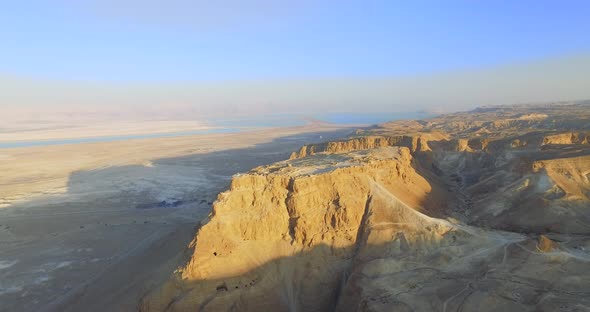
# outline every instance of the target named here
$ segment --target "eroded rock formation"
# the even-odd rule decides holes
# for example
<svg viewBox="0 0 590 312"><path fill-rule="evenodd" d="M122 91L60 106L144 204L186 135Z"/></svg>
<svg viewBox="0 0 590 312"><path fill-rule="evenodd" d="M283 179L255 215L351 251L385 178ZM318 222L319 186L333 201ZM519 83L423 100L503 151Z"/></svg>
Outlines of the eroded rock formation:
<svg viewBox="0 0 590 312"><path fill-rule="evenodd" d="M288 160L254 169L233 179L230 189L219 195L212 212L191 244L188 263L179 269L166 284L156 289L142 300L141 309L152 311L522 311L581 311L590 309L590 223L590 148L585 134L590 126L588 105L559 105L559 106L482 109L466 114L449 115L425 121L402 121L363 131L346 140L305 146Z"/></svg>

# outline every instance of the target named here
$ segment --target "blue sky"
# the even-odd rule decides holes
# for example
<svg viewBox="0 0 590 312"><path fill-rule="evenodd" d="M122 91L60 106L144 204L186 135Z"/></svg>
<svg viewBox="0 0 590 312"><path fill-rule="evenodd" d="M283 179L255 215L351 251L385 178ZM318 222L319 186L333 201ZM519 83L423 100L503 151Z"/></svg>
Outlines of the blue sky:
<svg viewBox="0 0 590 312"><path fill-rule="evenodd" d="M120 115L132 118L205 118L211 116L249 115L276 113L389 112L428 110L445 112L468 109L482 105L590 99L590 1L502 0L477 1L445 0L430 1L358 0L282 0L83 0L21 0L0 2L0 109L5 120L35 120L40 116Z"/></svg>
<svg viewBox="0 0 590 312"><path fill-rule="evenodd" d="M0 5L0 74L47 79L95 81L202 81L344 77L348 78L409 76L450 71L478 69L590 52L590 1L580 1L304 1L189 1L185 0L157 1L122 0L118 1L3 1Z"/></svg>

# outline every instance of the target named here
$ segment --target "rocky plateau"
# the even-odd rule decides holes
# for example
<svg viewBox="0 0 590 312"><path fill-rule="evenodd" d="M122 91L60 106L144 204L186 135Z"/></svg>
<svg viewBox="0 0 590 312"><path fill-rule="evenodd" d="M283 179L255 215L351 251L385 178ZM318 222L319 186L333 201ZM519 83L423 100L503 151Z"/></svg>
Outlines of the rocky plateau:
<svg viewBox="0 0 590 312"><path fill-rule="evenodd" d="M186 263L175 271L167 282L147 294L138 305L141 311L506 311L590 311L590 102L486 107L467 112L444 115L426 120L398 121L360 130L343 140L307 145L292 153L290 159L255 168L247 173L234 176L229 189L219 195L207 220L202 223L186 252Z"/></svg>

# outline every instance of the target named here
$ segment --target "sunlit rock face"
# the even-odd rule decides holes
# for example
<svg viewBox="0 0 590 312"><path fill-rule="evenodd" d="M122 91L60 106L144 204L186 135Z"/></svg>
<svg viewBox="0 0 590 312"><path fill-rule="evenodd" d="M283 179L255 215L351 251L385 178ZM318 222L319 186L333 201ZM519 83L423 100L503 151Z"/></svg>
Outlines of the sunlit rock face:
<svg viewBox="0 0 590 312"><path fill-rule="evenodd" d="M581 311L590 309L590 219L590 146L586 137L590 126L590 108L586 104L536 107L507 107L443 116L423 121L400 121L361 131L349 139L304 146L287 160L258 168L234 177L229 190L220 194L207 221L203 223L187 252L187 263L176 271L169 281L143 298L140 307L146 311L477 311Z"/></svg>

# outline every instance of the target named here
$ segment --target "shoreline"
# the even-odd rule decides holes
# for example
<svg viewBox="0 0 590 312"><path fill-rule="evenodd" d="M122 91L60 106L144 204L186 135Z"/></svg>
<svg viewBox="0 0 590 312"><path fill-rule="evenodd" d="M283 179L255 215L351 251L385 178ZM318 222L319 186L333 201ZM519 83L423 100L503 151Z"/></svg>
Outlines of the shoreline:
<svg viewBox="0 0 590 312"><path fill-rule="evenodd" d="M0 149L6 149L75 144L100 143L144 139L170 138L197 135L224 133L238 133L258 131L274 131L278 129L302 129L312 126L347 128L355 127L360 128L378 124L384 121L384 116L388 116L387 120L403 120L408 118L421 117L426 118L431 116L423 113L392 113L374 114L333 113L335 114L319 114L315 117L295 116L289 119L276 118L265 116L253 118L214 120L206 122L200 121L147 121L80 124L70 124L50 123L41 128L30 128L14 125L0 130Z"/></svg>
<svg viewBox="0 0 590 312"><path fill-rule="evenodd" d="M177 137L196 135L223 133L234 133L243 132L244 130L237 128L204 128L204 129L185 131L165 132L161 132L137 134L128 134L101 136L78 137L64 138L52 138L40 140L30 140L0 141L0 149L21 148L60 145L77 144L100 143L144 139L151 139Z"/></svg>

